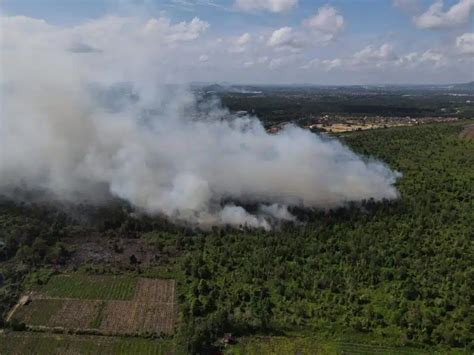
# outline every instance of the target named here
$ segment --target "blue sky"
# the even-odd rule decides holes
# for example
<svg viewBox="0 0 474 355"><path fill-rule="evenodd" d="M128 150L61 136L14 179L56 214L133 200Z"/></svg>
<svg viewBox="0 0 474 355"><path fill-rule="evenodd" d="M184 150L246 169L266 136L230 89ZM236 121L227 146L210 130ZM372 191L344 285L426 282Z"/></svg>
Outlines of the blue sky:
<svg viewBox="0 0 474 355"><path fill-rule="evenodd" d="M208 48L208 52L194 53L200 58L204 73L196 76L200 78L210 74L205 65L218 66L214 80L233 81L257 79L261 81L275 81L275 69L279 70L281 80L287 82L343 83L430 82L436 83L460 81L473 78L474 30L472 14L474 10L474 0L336 0L332 1L304 0L115 0L0 0L1 15L10 17L23 16L43 20L58 27L73 27L111 15L122 17L139 17L146 21L152 18L167 18L173 23L190 22L194 17L208 24L207 30L201 32L195 43L186 43L184 50L189 51L193 48ZM213 44L216 39L222 40L222 48L218 48ZM241 40L242 46L234 43L246 34ZM235 71L242 69L241 73L235 76ZM224 61L229 63L227 68L223 66ZM229 52L234 54L229 60Z"/></svg>
<svg viewBox="0 0 474 355"><path fill-rule="evenodd" d="M401 11L394 11L393 3L388 0L343 0L335 1L313 0L300 0L295 8L290 12L279 14L270 14L266 12L257 12L247 13L234 10L234 0L195 1L191 0L160 0L138 1L103 0L1 0L0 5L3 11L10 15L23 15L38 18L42 18L56 24L66 24L77 23L81 21L102 16L109 13L126 13L130 4L145 7L150 15L159 15L161 11L166 11L170 17L176 20L188 20L196 16L201 18L224 31L238 31L243 26L273 26L294 25L300 22L322 6L328 4L340 10L350 25L350 29L355 33L369 33L378 32L382 28L386 31L401 31L414 34L418 32L411 25L410 18ZM419 0L419 5L427 8L434 1L426 0ZM447 0L443 3L448 7L456 3L456 0ZM212 3L219 6L208 5Z"/></svg>

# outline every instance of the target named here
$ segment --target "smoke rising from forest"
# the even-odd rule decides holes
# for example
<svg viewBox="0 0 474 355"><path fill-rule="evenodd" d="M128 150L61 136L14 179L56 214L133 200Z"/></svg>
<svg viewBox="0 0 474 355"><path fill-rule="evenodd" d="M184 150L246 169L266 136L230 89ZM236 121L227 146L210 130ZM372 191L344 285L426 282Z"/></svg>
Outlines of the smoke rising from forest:
<svg viewBox="0 0 474 355"><path fill-rule="evenodd" d="M198 19L175 24L164 18L142 20L138 17L126 18L110 16L72 27L57 27L43 21L22 17L2 17L2 33L0 153L0 190L5 191L19 185L47 190L57 198L73 200L79 195L92 200L111 195L126 200L138 210L151 214L162 214L174 220L202 226L221 225L245 225L269 229L276 220L295 220L288 210L291 205L322 208L339 207L350 201L393 199L399 196L393 185L399 175L381 162L362 158L336 140L321 137L294 126L287 126L276 135L268 134L257 117L234 117L216 102L202 102L184 86L168 85L186 81L186 68L192 67L194 58L186 57L186 50L207 30L208 24ZM252 214L234 203L240 202L260 205Z"/></svg>

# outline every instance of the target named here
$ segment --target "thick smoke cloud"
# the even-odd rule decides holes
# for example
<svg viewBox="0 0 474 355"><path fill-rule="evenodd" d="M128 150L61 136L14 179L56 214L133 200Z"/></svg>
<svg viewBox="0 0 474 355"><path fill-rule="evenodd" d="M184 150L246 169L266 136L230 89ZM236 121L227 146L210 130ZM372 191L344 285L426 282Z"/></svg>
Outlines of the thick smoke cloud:
<svg viewBox="0 0 474 355"><path fill-rule="evenodd" d="M74 200L78 196L97 199L108 194L127 200L139 210L152 214L164 214L172 219L202 226L221 225L246 225L269 229L274 221L295 219L287 210L290 205L325 208L341 206L348 202L372 198L376 200L397 198L398 194L393 185L398 175L380 162L364 160L337 141L321 137L294 126L288 126L276 135L268 134L256 117L234 117L214 102L199 103L190 91L168 83L186 81L179 68L192 62L193 58L184 59L187 47L207 29L208 24L198 19L176 24L162 18L143 21L137 18L108 17L71 28L58 28L43 21L20 17L2 18L2 57L0 149L0 189L4 190L20 184L49 191L59 198ZM251 213L237 205L237 201L259 205L258 211Z"/></svg>

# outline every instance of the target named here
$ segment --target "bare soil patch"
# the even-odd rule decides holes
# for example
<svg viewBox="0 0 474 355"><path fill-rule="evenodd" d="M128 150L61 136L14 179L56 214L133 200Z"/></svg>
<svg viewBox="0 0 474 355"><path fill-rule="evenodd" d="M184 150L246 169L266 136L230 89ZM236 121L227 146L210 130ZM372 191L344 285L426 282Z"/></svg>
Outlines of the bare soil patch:
<svg viewBox="0 0 474 355"><path fill-rule="evenodd" d="M172 334L174 330L174 326L176 318L175 281L171 280L148 279L142 278L138 281L134 297L131 301L109 301L104 312L104 319L101 324L100 329L110 333L122 334L151 333L157 333Z"/></svg>
<svg viewBox="0 0 474 355"><path fill-rule="evenodd" d="M137 302L152 302L171 303L175 302L175 280L169 280L149 279L141 278L138 282L133 300Z"/></svg>
<svg viewBox="0 0 474 355"><path fill-rule="evenodd" d="M65 300L61 309L51 317L47 325L53 327L63 327L69 329L85 329L89 328L95 317L98 311L101 301L93 300L95 301L85 300Z"/></svg>
<svg viewBox="0 0 474 355"><path fill-rule="evenodd" d="M130 301L110 301L107 305L103 322L101 324L100 329L108 333L117 334L126 334L157 333L172 334L174 330L175 316L174 304L169 304L152 302L148 303L142 303Z"/></svg>

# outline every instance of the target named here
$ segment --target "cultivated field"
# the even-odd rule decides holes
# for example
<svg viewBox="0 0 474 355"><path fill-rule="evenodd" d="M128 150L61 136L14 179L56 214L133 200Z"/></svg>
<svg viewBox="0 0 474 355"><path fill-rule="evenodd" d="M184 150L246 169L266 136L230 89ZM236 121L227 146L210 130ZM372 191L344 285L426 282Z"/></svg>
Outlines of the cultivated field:
<svg viewBox="0 0 474 355"><path fill-rule="evenodd" d="M133 297L138 279L131 276L98 276L73 274L71 275L59 275L52 278L45 286L40 289L39 294L51 298L64 298L87 299L112 300L127 300Z"/></svg>
<svg viewBox="0 0 474 355"><path fill-rule="evenodd" d="M175 281L154 279L136 278L125 276L94 276L73 274L53 277L46 285L30 294L31 301L25 305L20 305L12 315L12 319L24 323L31 328L45 330L55 328L112 335L165 334L169 335L173 334L177 311L175 300Z"/></svg>
<svg viewBox="0 0 474 355"><path fill-rule="evenodd" d="M0 335L0 354L16 354L20 355L27 354L48 355L59 354L63 355L74 354L106 355L111 354L133 355L137 354L150 355L154 355L171 354L175 353L173 341L169 340L157 340L134 338L110 337L75 335L51 334L20 332L22 333L13 332L4 335Z"/></svg>

